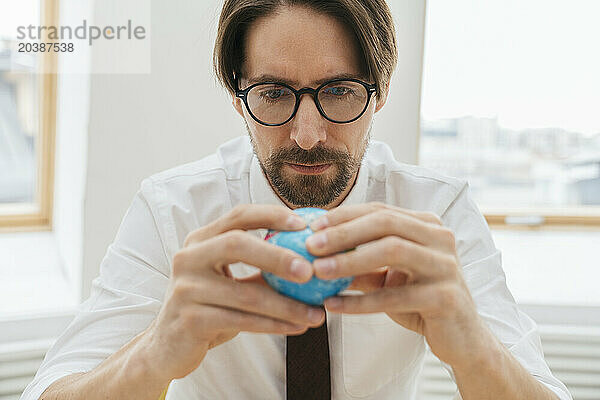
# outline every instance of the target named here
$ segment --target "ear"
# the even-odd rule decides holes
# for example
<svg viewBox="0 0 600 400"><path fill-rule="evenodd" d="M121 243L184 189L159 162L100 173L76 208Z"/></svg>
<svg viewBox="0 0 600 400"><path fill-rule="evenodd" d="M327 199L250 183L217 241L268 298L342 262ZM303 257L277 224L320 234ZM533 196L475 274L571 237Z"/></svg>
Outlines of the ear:
<svg viewBox="0 0 600 400"><path fill-rule="evenodd" d="M389 83L388 81L382 93L381 99L378 99L377 102L374 112L378 112L385 104L386 103L389 92Z"/></svg>
<svg viewBox="0 0 600 400"><path fill-rule="evenodd" d="M243 107L242 100L234 95L236 94L234 92L232 95L232 104L235 110L244 118Z"/></svg>

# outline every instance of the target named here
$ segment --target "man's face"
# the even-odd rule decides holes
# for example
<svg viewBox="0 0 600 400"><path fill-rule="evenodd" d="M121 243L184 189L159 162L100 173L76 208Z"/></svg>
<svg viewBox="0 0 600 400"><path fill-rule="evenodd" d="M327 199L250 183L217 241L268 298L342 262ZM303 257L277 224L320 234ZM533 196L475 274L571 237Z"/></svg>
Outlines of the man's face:
<svg viewBox="0 0 600 400"><path fill-rule="evenodd" d="M261 166L271 185L282 200L292 208L311 206L329 209L338 205L351 189L369 141L370 131L373 115L384 103L377 104L374 95L365 113L355 122L344 124L332 123L322 117L310 95L303 95L294 119L281 126L272 127L259 124L250 116L241 100L234 97L234 107L245 119L253 147ZM302 7L281 7L272 15L259 19L248 29L245 45L245 60L239 86L241 90L247 88L250 82L262 81L261 76L273 77L278 81L289 84L296 89L306 87L317 88L319 81L344 75L350 75L365 81L361 68L360 53L353 35L340 23L330 17ZM307 171L293 166L296 164L308 165L329 164L321 171Z"/></svg>

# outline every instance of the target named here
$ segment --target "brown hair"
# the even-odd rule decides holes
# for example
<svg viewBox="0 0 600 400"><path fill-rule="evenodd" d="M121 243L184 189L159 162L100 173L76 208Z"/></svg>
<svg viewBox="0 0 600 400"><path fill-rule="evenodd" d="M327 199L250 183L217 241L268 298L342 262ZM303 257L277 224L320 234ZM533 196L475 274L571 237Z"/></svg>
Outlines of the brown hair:
<svg viewBox="0 0 600 400"><path fill-rule="evenodd" d="M354 34L360 45L365 76L377 85L377 97L381 98L387 86L397 62L397 47L393 19L385 0L225 0L220 17L213 55L214 69L221 84L228 90L233 93L235 89L235 78L239 77L244 58L244 42L247 29L258 18L268 16L281 6L304 6L333 17L349 28Z"/></svg>

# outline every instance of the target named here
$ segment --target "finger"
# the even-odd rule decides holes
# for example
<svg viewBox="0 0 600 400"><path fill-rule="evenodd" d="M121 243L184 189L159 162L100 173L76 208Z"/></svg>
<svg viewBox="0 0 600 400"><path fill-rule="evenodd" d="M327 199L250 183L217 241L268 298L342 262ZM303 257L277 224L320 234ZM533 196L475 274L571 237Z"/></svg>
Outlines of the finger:
<svg viewBox="0 0 600 400"><path fill-rule="evenodd" d="M434 285L407 285L405 286L385 288L362 295L354 296L336 296L328 298L324 302L327 311L339 313L360 314L366 313L387 312L401 313L418 312L423 313L438 307L438 302L439 296L436 295L436 290Z"/></svg>
<svg viewBox="0 0 600 400"><path fill-rule="evenodd" d="M266 228L264 229L285 230L297 230L305 228L306 224L302 218L286 207L279 205L251 204L244 204L235 207L229 212L221 216L214 221L201 228L189 233L184 242L184 247L192 243L197 243L227 231L235 229L248 230Z"/></svg>
<svg viewBox="0 0 600 400"><path fill-rule="evenodd" d="M263 316L220 307L208 306L203 306L202 313L198 313L199 324L205 325L207 320L211 321L215 324L211 327L216 331L229 330L250 332L257 333L283 334L294 333L296 334L307 329L307 325L298 325L275 319Z"/></svg>
<svg viewBox="0 0 600 400"><path fill-rule="evenodd" d="M175 268L180 272L184 273L188 272L193 274L211 269L218 271L216 266L241 262L251 265L274 274L285 279L297 282L307 282L313 274L312 265L300 255L291 250L270 243L241 230L232 230L189 246L177 252L173 262Z"/></svg>
<svg viewBox="0 0 600 400"><path fill-rule="evenodd" d="M237 281L243 283L249 283L261 285L266 287L270 287L270 286L263 278L261 273L257 273L250 276L245 277L241 278L233 278Z"/></svg>
<svg viewBox="0 0 600 400"><path fill-rule="evenodd" d="M396 269L389 269L386 275L384 285L382 286L387 287L402 286L408 283L408 275L405 273Z"/></svg>
<svg viewBox="0 0 600 400"><path fill-rule="evenodd" d="M437 225L442 225L441 219L435 213L431 212L416 211L387 204L378 202L371 202L369 203L357 204L338 207L328 211L326 214L311 222L310 228L315 231L322 229L329 226L334 226L358 217L381 210L388 210L397 212L423 221L429 223Z"/></svg>
<svg viewBox="0 0 600 400"><path fill-rule="evenodd" d="M332 279L347 276L353 276L363 274L384 266L389 266L394 269L400 270L408 275L408 279L417 280L417 279L434 280L444 277L456 270L456 260L451 256L433 249L430 249L410 241L394 236L389 236L359 247L353 251L337 254L333 256L316 259L313 263L316 276L322 279Z"/></svg>
<svg viewBox="0 0 600 400"><path fill-rule="evenodd" d="M401 271L384 267L374 272L355 276L351 284L347 289L350 290L358 290L366 293L386 287L401 286L406 285L408 276Z"/></svg>
<svg viewBox="0 0 600 400"><path fill-rule="evenodd" d="M347 290L357 290L366 293L383 287L386 279L386 268L383 268L378 271L360 275L354 277L352 283L348 286Z"/></svg>
<svg viewBox="0 0 600 400"><path fill-rule="evenodd" d="M190 279L187 284L181 284L180 290L186 290L181 295L186 297L190 300L198 303L224 307L276 319L290 323L314 326L318 326L323 322L325 315L321 308L310 306L280 294L271 288L258 284L236 281L216 275L211 278Z"/></svg>
<svg viewBox="0 0 600 400"><path fill-rule="evenodd" d="M366 214L324 229L308 237L306 241L307 249L316 256L322 256L332 254L356 247L362 244L388 236L395 235L422 245L445 251L453 252L455 248L455 241L452 232L443 226L430 224L412 216L407 215L400 212L387 209L382 209Z"/></svg>

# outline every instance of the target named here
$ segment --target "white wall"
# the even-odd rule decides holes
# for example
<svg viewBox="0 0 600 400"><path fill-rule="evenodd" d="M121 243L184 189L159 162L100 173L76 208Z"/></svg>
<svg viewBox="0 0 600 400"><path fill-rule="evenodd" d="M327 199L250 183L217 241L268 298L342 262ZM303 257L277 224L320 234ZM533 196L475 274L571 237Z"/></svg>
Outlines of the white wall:
<svg viewBox="0 0 600 400"><path fill-rule="evenodd" d="M378 140L382 140L391 146L395 156L398 160L409 163L417 163L418 157L418 147L420 128L421 74L423 62L423 46L426 0L387 0L394 18L398 44L399 59L396 71L392 78L391 89L387 102L380 112L376 114L373 130L373 137Z"/></svg>
<svg viewBox="0 0 600 400"><path fill-rule="evenodd" d="M202 1L187 0L174 2L152 1L152 56L151 74L143 75L91 75L87 173L83 214L83 299L89 295L91 281L98 273L100 263L117 230L118 226L142 179L156 172L200 158L213 152L218 145L228 139L245 133L241 119L231 108L230 100L216 83L212 73L212 50L221 2L216 0ZM375 119L374 138L388 142L401 160L412 162L416 161L420 94L420 75L422 59L424 0L412 1L389 1L396 19L400 52L400 63L393 80L389 101ZM98 19L109 18L107 7L97 1L94 10ZM97 48L93 48L92 65L110 54L102 54Z"/></svg>
<svg viewBox="0 0 600 400"><path fill-rule="evenodd" d="M83 254L83 221L85 186L87 170L87 143L89 103L89 76L85 74L63 74L58 74L57 91L57 118L56 139L53 225L63 270L74 291L74 298L80 298ZM82 18L91 16L90 0L60 0L60 24L74 26L81 24ZM83 71L89 69L89 48L81 47L70 55L68 61L63 57L59 57L59 71L69 69Z"/></svg>

